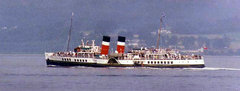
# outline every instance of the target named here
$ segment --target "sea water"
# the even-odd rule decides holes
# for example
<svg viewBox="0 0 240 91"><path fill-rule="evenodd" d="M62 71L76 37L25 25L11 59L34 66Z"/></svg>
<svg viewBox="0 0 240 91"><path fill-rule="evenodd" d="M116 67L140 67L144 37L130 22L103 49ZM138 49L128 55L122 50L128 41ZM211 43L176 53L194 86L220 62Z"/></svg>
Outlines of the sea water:
<svg viewBox="0 0 240 91"><path fill-rule="evenodd" d="M205 56L205 68L152 68L146 67L142 68L140 67L127 67L123 68L113 67L102 68L86 67L76 66L78 67L47 67L43 54L0 54L0 91L240 91L240 56Z"/></svg>

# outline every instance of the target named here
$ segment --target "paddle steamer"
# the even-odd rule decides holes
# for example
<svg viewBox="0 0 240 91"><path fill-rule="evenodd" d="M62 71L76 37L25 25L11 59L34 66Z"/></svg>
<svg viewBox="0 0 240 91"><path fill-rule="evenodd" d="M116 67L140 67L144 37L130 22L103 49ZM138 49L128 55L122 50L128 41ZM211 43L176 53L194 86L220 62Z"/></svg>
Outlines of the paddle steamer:
<svg viewBox="0 0 240 91"><path fill-rule="evenodd" d="M174 68L193 67L200 68L204 67L204 57L200 55L192 54L185 54L181 53L181 51L175 49L163 48L159 48L159 44L161 27L160 26L157 44L156 48L148 48L144 47L137 49L132 49L125 52L125 42L126 38L122 36L118 36L117 49L115 53L109 53L110 41L110 37L108 36L103 36L102 44L101 47L95 45L95 41L93 40L92 39L92 44L85 43L82 39L82 41L81 45L80 45L73 50L75 51L69 51L69 45L72 26L72 17L71 20L71 26L69 32L67 51L65 52L47 52L45 53L45 57L47 65L73 66L80 66L101 67L153 67L170 68ZM162 16L161 18L161 23L162 21Z"/></svg>
<svg viewBox="0 0 240 91"><path fill-rule="evenodd" d="M69 51L67 52L45 53L45 57L46 59L47 65L51 65L70 66L81 66L102 67L161 67L174 68L191 67L195 67L200 68L204 67L204 57L200 55L191 54L193 55L185 54L181 54L181 51L178 50L165 48L166 49L146 48L132 49L125 53L124 51L125 49L125 37L119 36L118 38L117 47L117 51L114 53L109 53L110 37L108 36L103 36L103 39L101 49L100 46L95 46L95 42L93 39L91 45L87 44L85 45L84 41L82 39L82 44L75 48L73 52Z"/></svg>

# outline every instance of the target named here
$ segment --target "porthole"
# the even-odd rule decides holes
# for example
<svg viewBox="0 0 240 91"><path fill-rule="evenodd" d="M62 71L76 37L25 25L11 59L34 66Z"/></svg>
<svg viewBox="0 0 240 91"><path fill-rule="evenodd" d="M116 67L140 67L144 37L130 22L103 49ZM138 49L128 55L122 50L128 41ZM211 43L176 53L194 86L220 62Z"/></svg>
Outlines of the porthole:
<svg viewBox="0 0 240 91"><path fill-rule="evenodd" d="M164 61L164 64L166 64L166 61Z"/></svg>
<svg viewBox="0 0 240 91"><path fill-rule="evenodd" d="M151 64L153 64L153 61L151 61Z"/></svg>
<svg viewBox="0 0 240 91"><path fill-rule="evenodd" d="M150 63L148 60L148 65Z"/></svg>
<svg viewBox="0 0 240 91"><path fill-rule="evenodd" d="M173 61L171 61L171 64L173 64Z"/></svg>
<svg viewBox="0 0 240 91"><path fill-rule="evenodd" d="M170 64L168 60L167 64Z"/></svg>
<svg viewBox="0 0 240 91"><path fill-rule="evenodd" d="M159 64L159 61L156 62Z"/></svg>
<svg viewBox="0 0 240 91"><path fill-rule="evenodd" d="M163 64L162 60L161 63L162 64Z"/></svg>
<svg viewBox="0 0 240 91"><path fill-rule="evenodd" d="M156 61L154 61L154 64L156 64Z"/></svg>
<svg viewBox="0 0 240 91"><path fill-rule="evenodd" d="M87 60L84 61L87 62Z"/></svg>

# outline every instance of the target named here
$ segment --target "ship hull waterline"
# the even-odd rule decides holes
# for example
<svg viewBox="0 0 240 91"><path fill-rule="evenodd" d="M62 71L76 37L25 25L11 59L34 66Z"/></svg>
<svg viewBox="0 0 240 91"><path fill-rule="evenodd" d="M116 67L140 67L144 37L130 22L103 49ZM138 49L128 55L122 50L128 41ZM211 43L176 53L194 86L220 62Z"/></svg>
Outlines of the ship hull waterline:
<svg viewBox="0 0 240 91"><path fill-rule="evenodd" d="M206 66L203 64L198 64L190 65L192 64L188 65L189 64L181 65L172 65L156 64L146 64L142 65L138 64L121 64L113 63L105 64L89 63L74 62L62 61L51 60L47 59L46 62L49 67L49 65L62 66L78 66L93 67L148 67L163 68L203 68Z"/></svg>

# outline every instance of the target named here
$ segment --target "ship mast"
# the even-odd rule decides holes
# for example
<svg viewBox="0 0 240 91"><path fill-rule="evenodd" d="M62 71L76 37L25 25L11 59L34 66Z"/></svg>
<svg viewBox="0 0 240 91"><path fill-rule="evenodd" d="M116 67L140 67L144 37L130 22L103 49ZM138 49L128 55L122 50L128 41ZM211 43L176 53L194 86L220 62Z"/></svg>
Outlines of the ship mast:
<svg viewBox="0 0 240 91"><path fill-rule="evenodd" d="M72 27L72 20L74 13L72 11L71 21L70 30L69 31L68 40L67 47L67 51L69 51L69 47L71 35Z"/></svg>
<svg viewBox="0 0 240 91"><path fill-rule="evenodd" d="M156 48L159 49L159 44L161 31L163 22L162 18L163 20L163 17L165 17L163 14L160 18L160 26L158 32L158 36Z"/></svg>

